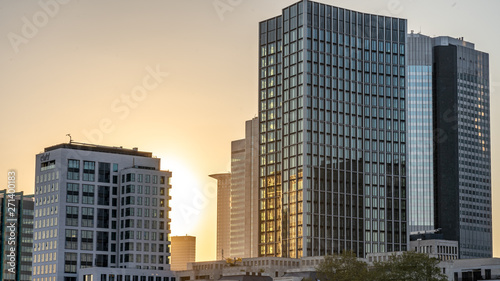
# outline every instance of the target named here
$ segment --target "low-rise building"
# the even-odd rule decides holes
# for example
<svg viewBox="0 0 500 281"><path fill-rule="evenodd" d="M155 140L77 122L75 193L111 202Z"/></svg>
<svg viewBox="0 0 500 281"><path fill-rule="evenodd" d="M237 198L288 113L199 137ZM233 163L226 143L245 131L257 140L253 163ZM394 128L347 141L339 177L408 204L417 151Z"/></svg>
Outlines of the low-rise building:
<svg viewBox="0 0 500 281"><path fill-rule="evenodd" d="M469 259L451 260L442 262L438 265L442 270L443 273L447 275L449 281L464 281L487 280L500 280L500 258L485 258L483 259Z"/></svg>

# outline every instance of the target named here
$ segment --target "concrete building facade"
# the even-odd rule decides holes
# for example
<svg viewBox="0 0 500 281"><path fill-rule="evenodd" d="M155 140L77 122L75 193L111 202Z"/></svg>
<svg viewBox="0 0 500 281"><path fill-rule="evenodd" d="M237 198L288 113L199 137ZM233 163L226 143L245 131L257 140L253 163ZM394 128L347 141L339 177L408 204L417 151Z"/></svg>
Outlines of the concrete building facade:
<svg viewBox="0 0 500 281"><path fill-rule="evenodd" d="M213 174L209 176L217 180L217 217L216 240L216 259L221 260L230 257L230 223L231 201L231 173L221 173L219 174Z"/></svg>
<svg viewBox="0 0 500 281"><path fill-rule="evenodd" d="M165 277L171 277L170 266L170 241L169 196L171 172L160 170L160 159L153 157L152 153L118 147L110 147L71 142L45 148L44 152L36 155L36 167L33 263L33 281L79 281L80 271L85 268L114 268L133 269L138 273L149 275L154 274ZM132 276L120 275L123 280L131 280ZM103 281L114 281L111 279L99 279Z"/></svg>
<svg viewBox="0 0 500 281"><path fill-rule="evenodd" d="M258 219L259 214L258 205L259 192L258 185L259 176L258 178L259 128L258 118L254 118L245 122L245 138L240 140L232 141L231 146L231 206L230 221L231 225L230 230L230 257L235 258L243 258L258 257L258 252L259 226Z"/></svg>

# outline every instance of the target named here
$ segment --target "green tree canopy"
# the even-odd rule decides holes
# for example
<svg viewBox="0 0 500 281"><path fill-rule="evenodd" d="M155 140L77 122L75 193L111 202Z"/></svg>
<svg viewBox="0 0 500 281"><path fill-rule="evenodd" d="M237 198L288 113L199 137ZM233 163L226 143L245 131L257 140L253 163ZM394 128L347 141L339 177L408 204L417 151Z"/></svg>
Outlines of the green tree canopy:
<svg viewBox="0 0 500 281"><path fill-rule="evenodd" d="M344 252L340 255L326 256L323 262L320 263L317 268L318 279L321 281L355 281L359 280L368 281L385 281L389 280L422 281L447 281L446 275L442 274L438 266L439 260L435 258L431 258L427 254L411 252L405 252L401 255L391 255L387 261L383 262L376 262L370 268L367 263L357 259L353 252Z"/></svg>
<svg viewBox="0 0 500 281"><path fill-rule="evenodd" d="M446 281L447 277L441 273L439 266L438 268L439 260L436 258L432 258L427 255L428 254L409 251L404 253L401 255L392 255L386 262L375 262L372 271L373 280L396 280L419 281Z"/></svg>
<svg viewBox="0 0 500 281"><path fill-rule="evenodd" d="M368 266L366 262L358 260L353 252L348 252L344 251L341 255L326 256L324 261L319 264L317 268L318 275L318 279L322 281L348 281L367 280L368 274Z"/></svg>

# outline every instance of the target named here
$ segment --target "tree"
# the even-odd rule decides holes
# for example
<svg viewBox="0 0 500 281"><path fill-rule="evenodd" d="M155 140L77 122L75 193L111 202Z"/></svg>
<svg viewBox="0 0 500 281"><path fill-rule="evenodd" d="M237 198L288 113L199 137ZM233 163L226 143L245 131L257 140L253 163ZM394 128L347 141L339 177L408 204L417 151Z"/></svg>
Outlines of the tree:
<svg viewBox="0 0 500 281"><path fill-rule="evenodd" d="M368 266L366 262L358 260L353 252L349 251L344 251L341 255L325 256L324 260L318 265L317 269L318 279L322 281L344 281L370 280L368 277Z"/></svg>
<svg viewBox="0 0 500 281"><path fill-rule="evenodd" d="M372 280L395 280L418 281L446 281L447 277L443 274L441 272L439 267L437 267L439 260L431 257L424 253L418 253L411 251L403 252L403 255L394 255L390 256L389 260L384 262L375 262L372 270L370 271Z"/></svg>

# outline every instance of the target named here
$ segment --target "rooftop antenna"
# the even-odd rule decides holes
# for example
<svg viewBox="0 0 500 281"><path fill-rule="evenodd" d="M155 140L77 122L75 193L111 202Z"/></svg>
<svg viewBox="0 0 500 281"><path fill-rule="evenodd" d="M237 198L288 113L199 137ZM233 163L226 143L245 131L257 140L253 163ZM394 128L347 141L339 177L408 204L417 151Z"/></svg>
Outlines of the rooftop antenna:
<svg viewBox="0 0 500 281"><path fill-rule="evenodd" d="M72 142L72 138L70 134L66 134L66 137L67 135L70 139L69 143L71 144Z"/></svg>

